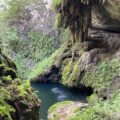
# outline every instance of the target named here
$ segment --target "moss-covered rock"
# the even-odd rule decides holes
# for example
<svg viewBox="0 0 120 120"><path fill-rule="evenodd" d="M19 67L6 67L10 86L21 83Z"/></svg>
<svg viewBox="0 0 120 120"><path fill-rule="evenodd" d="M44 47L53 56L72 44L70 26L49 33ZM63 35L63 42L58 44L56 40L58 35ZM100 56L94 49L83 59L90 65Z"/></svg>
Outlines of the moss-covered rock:
<svg viewBox="0 0 120 120"><path fill-rule="evenodd" d="M65 101L63 102L59 102L49 108L48 113L48 120L60 120L64 119L65 120L69 120L69 119L71 116L74 120L75 116L75 112L80 110L81 108L81 110L89 105L87 103L75 102L69 101Z"/></svg>
<svg viewBox="0 0 120 120"><path fill-rule="evenodd" d="M40 102L37 97L35 93L30 86L30 85L29 81L21 82L21 80L18 75L16 71L16 68L14 63L2 53L0 55L0 94L0 120L20 120L18 119L27 120L38 120L39 118L39 110Z"/></svg>
<svg viewBox="0 0 120 120"><path fill-rule="evenodd" d="M66 83L68 78L68 77L70 74L72 70L72 61L68 62L68 63L64 68L62 72L62 81L60 81L64 84L68 84Z"/></svg>

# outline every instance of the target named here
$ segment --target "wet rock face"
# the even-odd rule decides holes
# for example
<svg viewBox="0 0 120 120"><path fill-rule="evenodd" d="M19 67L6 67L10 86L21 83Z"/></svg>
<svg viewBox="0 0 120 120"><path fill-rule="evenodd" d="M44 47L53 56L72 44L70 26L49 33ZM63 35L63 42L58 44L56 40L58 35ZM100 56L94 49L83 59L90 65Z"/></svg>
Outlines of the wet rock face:
<svg viewBox="0 0 120 120"><path fill-rule="evenodd" d="M4 119L13 120L38 120L39 118L39 112L40 102L36 95L30 86L30 83L27 81L23 83L22 83L20 78L19 77L18 73L16 72L16 68L14 63L2 53L0 53L0 90L1 94L0 95L0 120L6 120Z"/></svg>
<svg viewBox="0 0 120 120"><path fill-rule="evenodd" d="M92 22L93 26L99 28L99 29L103 29L111 31L115 31L120 32L120 1L118 0L105 0L104 4L99 4L99 6L94 6L92 12Z"/></svg>

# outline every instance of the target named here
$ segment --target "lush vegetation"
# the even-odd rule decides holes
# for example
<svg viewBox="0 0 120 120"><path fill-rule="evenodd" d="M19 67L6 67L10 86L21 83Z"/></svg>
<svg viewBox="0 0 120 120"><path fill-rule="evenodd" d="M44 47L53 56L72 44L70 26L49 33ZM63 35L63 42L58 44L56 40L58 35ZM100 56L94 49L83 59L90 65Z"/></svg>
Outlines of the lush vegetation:
<svg viewBox="0 0 120 120"><path fill-rule="evenodd" d="M29 80L34 81L40 76L38 75L40 75L49 69L51 66L55 57L61 52L63 48L62 47L60 48L53 53L50 57L46 58L44 58L44 60L38 63L35 67L31 72L29 76Z"/></svg>
<svg viewBox="0 0 120 120"><path fill-rule="evenodd" d="M43 60L45 57L49 57L56 49L54 43L54 38L49 37L46 35L44 35L44 34L37 31L35 31L31 30L28 34L30 40L29 43L31 45L28 45L29 49L28 53L26 53L29 57L30 55L30 58L34 59L35 62L39 62Z"/></svg>
<svg viewBox="0 0 120 120"><path fill-rule="evenodd" d="M100 63L99 64L96 68L95 71L92 71L93 72L95 72L91 74L91 72L91 71L89 71L86 73L82 81L80 81L81 83L82 84L86 86L87 87L91 86L96 90L94 91L100 92L106 88L110 86L116 76L118 76L120 71L120 67L119 60L117 59L112 59L114 60L109 60L109 63L108 61L104 61Z"/></svg>
<svg viewBox="0 0 120 120"><path fill-rule="evenodd" d="M114 80L117 75L118 77L120 72L119 59L112 59L110 60L104 60L99 63L94 69L89 69L89 71L87 71L84 77L81 81L77 81L81 83L77 83L77 84L81 84L87 87L93 87L94 89L94 94L93 94L87 98L89 105L87 108L81 108L75 109L75 111L70 114L66 114L67 118L67 120L111 120L115 119L117 112L118 114L120 110L119 101L120 98L119 89L113 88L115 89L111 89L112 85L114 88L115 86L113 86L114 82L113 80ZM50 108L48 112L50 116L54 114L54 118L59 119L64 116L59 116L62 114L57 112L61 108L58 106L63 106L61 105L67 106L68 103L62 102L56 104L51 107ZM65 84L69 75L71 74L71 68L72 70L71 63L72 62L69 62L64 69L62 75L62 83ZM78 62L74 68L75 68L73 73L74 73L72 79L71 77L70 81L68 79L68 83L71 82L71 80L75 80L77 76L76 73L78 74L78 72L75 72L77 70L80 63L80 61L78 61ZM104 93L106 89L110 91L110 93L107 93L108 97L106 100L103 99L101 94L99 93ZM52 120L52 117L50 117L49 120ZM71 102L70 105L72 104ZM69 109L71 109L70 107ZM74 78L75 76L75 79Z"/></svg>
<svg viewBox="0 0 120 120"><path fill-rule="evenodd" d="M11 112L15 112L15 110L3 100L1 96L0 97L0 116L5 117L3 116L7 116L4 118L7 120L12 120L10 113Z"/></svg>
<svg viewBox="0 0 120 120"><path fill-rule="evenodd" d="M3 25L1 28L5 29L3 33L3 30L1 31L0 36L1 41L0 45L4 53L5 53L11 57L14 61L16 64L21 77L24 79L27 77L30 71L37 63L42 61L45 58L50 56L56 49L56 47L54 45L54 39L52 38L50 38L39 32L31 30L28 33L28 35L29 39L27 43L22 37L18 36L18 32L17 28L13 27L6 27L6 30ZM31 61L31 63L28 62Z"/></svg>
<svg viewBox="0 0 120 120"><path fill-rule="evenodd" d="M42 64L50 64L46 62L51 59L49 57L57 48L55 44L55 38L49 36L42 33L37 30L35 30L32 28L30 23L28 23L27 40L25 36L20 35L20 32L18 27L14 25L14 22L16 22L20 19L19 18L27 20L25 10L25 6L28 5L32 4L34 2L34 3L38 2L35 0L24 1L25 0L19 1L13 0L7 3L9 4L7 5L11 6L10 8L3 12L1 10L0 25L0 39L1 39L0 43L0 47L1 47L3 52L9 56L14 61L16 65L21 78L26 79L27 79L28 76L33 68L35 71L38 71L38 68L40 69L44 69L43 68L42 66L46 67ZM69 30L64 30L61 32L60 39L60 44L62 45L66 40L70 34ZM37 68L37 70L36 70L35 69Z"/></svg>
<svg viewBox="0 0 120 120"><path fill-rule="evenodd" d="M27 106L29 101L29 104L40 104L35 94L31 88L29 80L34 81L39 78L40 75L44 73L50 69L52 65L61 63L59 70L62 77L61 79L61 83L68 86L73 87L83 86L87 88L88 87L93 87L94 93L87 99L89 104L86 109L73 107L68 109L75 114L70 114L67 118L67 120L113 120L114 114L120 111L120 101L119 103L120 95L119 90L115 91L115 89L110 91L110 96L108 95L104 101L102 97L105 90L109 90L113 83L116 76L119 76L120 72L120 60L116 58L107 60L101 59L99 63L94 65L89 70L87 65L81 65L81 57L84 52L80 46L75 46L76 42L80 43L87 40L88 36L88 30L90 23L90 17L91 8L88 4L88 0L76 0L77 2L72 1L68 0L61 4L62 0L53 0L52 6L57 13L55 23L55 27L62 27L61 31L60 38L58 38L60 42L59 44L60 48L55 46L55 38L43 33L38 30L33 29L31 24L29 21L30 17L26 11L26 7L31 4L37 3L37 0L12 0L7 2L7 7L4 11L0 11L0 72L1 70L0 77L0 119L3 118L6 120L12 120L11 113L15 113L15 108L9 105L8 101L12 101L21 99L20 103ZM61 118L61 114L57 114L57 109L66 105L70 106L74 102L66 101L64 102L55 104L49 109L48 114L53 113L55 118L59 120ZM21 20L27 22L27 28L26 35L21 34L19 27L15 24ZM16 66L14 64L8 57L9 57L15 62ZM21 82L21 78L26 81ZM82 4L86 7L81 8ZM18 72L21 76L19 78ZM7 56L3 55L4 52ZM71 40L71 36L74 38ZM89 60L93 62L95 61ZM90 64L89 63L84 64Z"/></svg>

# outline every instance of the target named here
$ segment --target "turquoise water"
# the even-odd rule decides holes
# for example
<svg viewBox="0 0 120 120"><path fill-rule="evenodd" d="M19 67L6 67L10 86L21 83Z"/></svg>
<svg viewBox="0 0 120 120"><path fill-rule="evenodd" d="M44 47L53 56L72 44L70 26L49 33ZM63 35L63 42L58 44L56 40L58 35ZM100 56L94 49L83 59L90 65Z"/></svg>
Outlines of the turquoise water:
<svg viewBox="0 0 120 120"><path fill-rule="evenodd" d="M42 101L40 109L40 120L42 119L43 120L47 120L47 112L49 107L57 102L66 100L79 101L85 102L86 98L87 94L88 96L87 92L84 91L84 92L79 89L71 88L66 87L58 83L36 83L32 84L33 89L39 92L37 93L39 98Z"/></svg>

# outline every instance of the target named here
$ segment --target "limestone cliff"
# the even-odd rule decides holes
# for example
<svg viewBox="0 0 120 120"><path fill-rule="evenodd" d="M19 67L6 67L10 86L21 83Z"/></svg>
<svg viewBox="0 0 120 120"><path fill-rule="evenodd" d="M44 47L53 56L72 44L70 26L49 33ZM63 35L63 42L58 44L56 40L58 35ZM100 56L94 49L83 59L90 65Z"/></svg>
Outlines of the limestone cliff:
<svg viewBox="0 0 120 120"><path fill-rule="evenodd" d="M98 28L99 29L103 29L115 32L116 31L120 32L120 1L118 0L113 0L115 1L111 0L105 0L104 4L103 5L95 6L93 8L92 13L92 17L93 21L92 22L94 27Z"/></svg>
<svg viewBox="0 0 120 120"><path fill-rule="evenodd" d="M93 5L91 19L92 17L92 26L90 26L88 33L88 38L90 39L82 43L78 42L76 42L72 47L72 43L71 39L67 40L64 44L60 49L53 59L53 63L47 72L41 73L37 77L35 81L59 81L64 84L73 87L73 86L77 87L81 87L81 85L84 87L83 83L85 75L89 69L93 69L91 71L93 72L98 68L100 64L104 63L106 61L110 61L113 59L119 59L119 54L118 56L120 45L120 41L119 43L120 35L120 17L119 19L120 13L119 14L120 9L120 5L118 1L114 1L108 0L109 1L105 1L102 3ZM113 15L116 14L115 16ZM87 85L90 86L92 85Z"/></svg>

